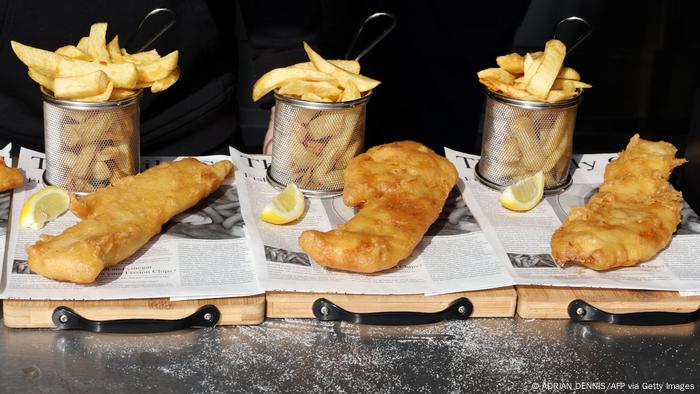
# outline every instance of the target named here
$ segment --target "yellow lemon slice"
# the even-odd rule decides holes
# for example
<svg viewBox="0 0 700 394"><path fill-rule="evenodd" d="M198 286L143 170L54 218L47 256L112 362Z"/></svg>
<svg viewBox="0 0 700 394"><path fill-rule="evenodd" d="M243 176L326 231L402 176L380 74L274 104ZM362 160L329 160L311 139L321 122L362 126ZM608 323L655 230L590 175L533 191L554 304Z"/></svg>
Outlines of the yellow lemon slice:
<svg viewBox="0 0 700 394"><path fill-rule="evenodd" d="M541 170L535 174L519 181L513 185L507 187L500 196L499 201L505 208L515 211L528 211L535 207L543 199L544 185L544 177Z"/></svg>
<svg viewBox="0 0 700 394"><path fill-rule="evenodd" d="M63 213L68 210L70 202L70 193L65 189L55 186L49 186L43 188L31 195L29 199L24 204L20 213L20 226L24 228L30 228L34 230L38 230L42 228L45 223L54 219Z"/></svg>
<svg viewBox="0 0 700 394"><path fill-rule="evenodd" d="M287 187L274 198L270 203L265 206L260 214L260 219L266 222L274 224L285 224L294 221L301 217L304 211L305 205L304 197L302 193L294 183L290 183Z"/></svg>

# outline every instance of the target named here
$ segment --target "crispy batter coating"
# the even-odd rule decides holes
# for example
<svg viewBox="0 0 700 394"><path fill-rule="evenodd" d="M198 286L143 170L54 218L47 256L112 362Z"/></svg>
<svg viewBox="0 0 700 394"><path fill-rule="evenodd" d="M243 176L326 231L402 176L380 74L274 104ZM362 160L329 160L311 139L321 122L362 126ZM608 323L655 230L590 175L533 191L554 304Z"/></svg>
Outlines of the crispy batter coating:
<svg viewBox="0 0 700 394"><path fill-rule="evenodd" d="M306 231L301 234L299 242L305 252L320 264L331 268L355 272L370 273L392 268L411 254L429 227L437 218L450 191L457 181L457 171L449 161L421 144L410 141L402 141L375 147L352 159L344 173L345 187L342 200L349 206L362 206L361 210L348 222L329 232Z"/></svg>
<svg viewBox="0 0 700 394"><path fill-rule="evenodd" d="M551 237L552 253L556 261L562 265L569 262L597 270L604 270L617 267L634 265L653 257L668 244L679 223L682 204L682 194L671 186L668 180L673 168L685 163L685 159L675 159L676 149L672 144L662 141L654 142L641 139L637 133L631 139L625 151L621 152L618 159L613 161L606 167L604 181L599 190L584 207L573 207L562 225Z"/></svg>
<svg viewBox="0 0 700 394"><path fill-rule="evenodd" d="M232 170L233 166L229 161L221 161L210 166L189 157L181 161L164 163L149 169L138 175L122 178L111 186L97 191L80 199L71 199L71 211L83 220L56 236L43 235L41 240L27 247L28 263L31 270L51 279L79 283L92 283L103 269L112 266L129 257L161 231L161 226L174 216L190 208L217 189Z"/></svg>
<svg viewBox="0 0 700 394"><path fill-rule="evenodd" d="M6 166L2 157L0 157L0 192L4 192L21 186L24 182L24 178L20 171L16 168L8 167Z"/></svg>

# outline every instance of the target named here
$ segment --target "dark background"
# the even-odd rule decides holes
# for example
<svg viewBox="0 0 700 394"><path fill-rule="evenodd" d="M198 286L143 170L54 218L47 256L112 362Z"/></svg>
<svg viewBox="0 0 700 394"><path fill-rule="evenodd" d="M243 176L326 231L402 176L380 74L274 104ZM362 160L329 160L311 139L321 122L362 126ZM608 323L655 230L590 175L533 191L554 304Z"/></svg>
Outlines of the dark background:
<svg viewBox="0 0 700 394"><path fill-rule="evenodd" d="M410 138L425 142L438 151L443 146L478 153L478 119L483 104L482 91L476 77L477 70L495 66L495 57L511 50L522 52L541 50L545 41L551 37L554 25L563 17L574 15L586 18L593 25L593 34L566 58L566 63L580 71L583 80L592 84L579 109L574 148L576 152L608 152L621 150L634 132L639 132L643 137L669 140L684 152L695 108L699 105L697 97L698 51L700 45L696 19L700 6L694 1L648 1L535 0L528 2L396 2L387 1L355 2L348 5L341 21L334 21L335 30L324 34L336 37L335 44L319 41L322 52L328 58L342 57L345 47L338 42L348 42L363 16L378 10L392 11L400 18L397 28L362 60L363 73L384 82L376 90L368 108L367 143L372 145L402 138ZM250 101L250 90L254 77L246 56L245 25L241 23L238 30L240 57L238 96L241 107L241 125L245 149L253 151L260 149L268 115Z"/></svg>

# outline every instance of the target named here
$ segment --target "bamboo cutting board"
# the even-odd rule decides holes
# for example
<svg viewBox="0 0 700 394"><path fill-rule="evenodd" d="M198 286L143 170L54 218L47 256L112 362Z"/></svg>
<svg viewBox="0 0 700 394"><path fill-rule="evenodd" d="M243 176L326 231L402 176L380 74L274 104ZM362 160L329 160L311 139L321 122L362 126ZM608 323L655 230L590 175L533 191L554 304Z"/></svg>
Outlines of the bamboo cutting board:
<svg viewBox="0 0 700 394"><path fill-rule="evenodd" d="M424 312L436 312L444 309L455 300L462 297L468 298L475 307L471 317L512 317L515 313L517 294L514 287L506 287L496 289L429 296L419 295L358 295L319 293L272 292L266 293L266 300L267 318L313 318L312 305L318 298L324 298L349 311L359 313L399 311Z"/></svg>
<svg viewBox="0 0 700 394"><path fill-rule="evenodd" d="M203 305L212 304L218 308L222 315L217 325L251 325L263 323L265 315L265 296L261 294L256 296L215 299L172 301L166 298L149 299L83 301L39 300L3 300L3 313L5 326L13 328L53 328L52 315L54 310L61 305L72 309L85 318L92 320L107 320L141 318L146 319L166 319L170 320L183 318L193 313Z"/></svg>
<svg viewBox="0 0 700 394"><path fill-rule="evenodd" d="M613 313L650 312L654 311L673 312L689 312L694 311L700 307L700 296L682 297L677 292L616 289L578 288L539 286L517 286L518 299L517 312L521 318L548 319L569 319L567 308L570 302L576 299L581 299L600 309Z"/></svg>

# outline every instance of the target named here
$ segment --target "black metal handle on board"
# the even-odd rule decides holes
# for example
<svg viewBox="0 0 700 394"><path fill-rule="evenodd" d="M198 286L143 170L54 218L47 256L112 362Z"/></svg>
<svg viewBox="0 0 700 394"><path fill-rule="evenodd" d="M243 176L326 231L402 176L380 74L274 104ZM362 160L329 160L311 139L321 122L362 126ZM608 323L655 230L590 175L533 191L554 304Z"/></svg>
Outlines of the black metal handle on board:
<svg viewBox="0 0 700 394"><path fill-rule="evenodd" d="M172 320L158 319L126 319L99 321L90 320L83 317L74 311L67 307L61 306L55 309L52 316L52 320L58 330L82 330L94 332L117 333L145 333L168 332L187 328L200 327L214 327L222 315L215 305L204 305L192 314L181 319Z"/></svg>
<svg viewBox="0 0 700 394"><path fill-rule="evenodd" d="M571 302L568 307L568 313L572 321L579 322L601 321L612 324L627 325L646 325L644 326L683 324L697 321L700 316L700 308L693 312L684 313L676 312L646 312L624 313L610 313L597 308L589 304L582 300L578 299Z"/></svg>
<svg viewBox="0 0 700 394"><path fill-rule="evenodd" d="M416 312L388 312L356 313L345 310L327 299L321 298L315 301L312 307L314 315L318 320L327 321L343 321L357 324L380 325L413 325L437 323L441 321L454 319L465 320L469 318L473 311L473 305L468 298L460 298L451 303L447 308L441 311L432 313Z"/></svg>

